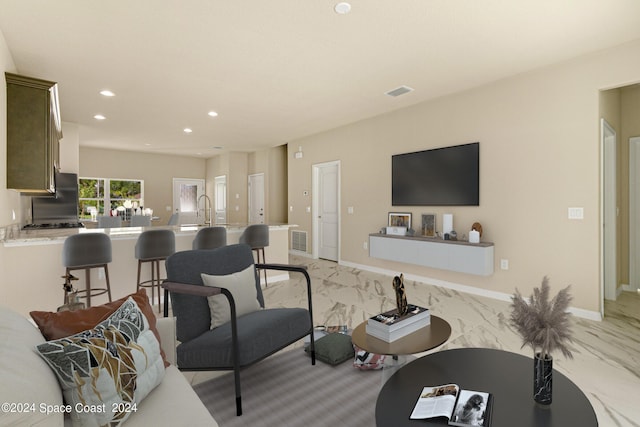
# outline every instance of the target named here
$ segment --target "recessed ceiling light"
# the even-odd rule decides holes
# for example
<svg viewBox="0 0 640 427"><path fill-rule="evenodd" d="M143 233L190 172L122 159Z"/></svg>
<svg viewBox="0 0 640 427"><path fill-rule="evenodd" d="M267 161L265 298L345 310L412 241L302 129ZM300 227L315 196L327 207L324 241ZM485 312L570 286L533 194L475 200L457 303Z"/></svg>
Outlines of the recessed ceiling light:
<svg viewBox="0 0 640 427"><path fill-rule="evenodd" d="M106 97L111 97L116 96L114 95L116 94L109 90L103 90L99 93L102 95Z"/></svg>
<svg viewBox="0 0 640 427"><path fill-rule="evenodd" d="M100 114L96 114L95 116L94 114L94 119L99 120L105 120L106 118L105 116Z"/></svg>
<svg viewBox="0 0 640 427"><path fill-rule="evenodd" d="M218 115L218 113L214 111L210 111L209 113L208 111L208 115L212 117L217 117Z"/></svg>
<svg viewBox="0 0 640 427"><path fill-rule="evenodd" d="M186 128L183 130L185 134L186 132L187 134L192 133L192 129L188 128Z"/></svg>
<svg viewBox="0 0 640 427"><path fill-rule="evenodd" d="M340 2L335 5L334 9L336 13L341 14L347 14L349 13L351 9L351 5L349 3L345 2Z"/></svg>

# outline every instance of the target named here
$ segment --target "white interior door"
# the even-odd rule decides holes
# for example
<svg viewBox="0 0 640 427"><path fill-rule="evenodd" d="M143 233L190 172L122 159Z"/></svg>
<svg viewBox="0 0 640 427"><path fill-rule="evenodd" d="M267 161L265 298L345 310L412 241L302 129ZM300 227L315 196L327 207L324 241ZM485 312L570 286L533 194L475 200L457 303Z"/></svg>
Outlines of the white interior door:
<svg viewBox="0 0 640 427"><path fill-rule="evenodd" d="M173 178L173 212L179 213L179 224L204 224L204 216L198 216L198 208L197 203L200 196L204 194L204 180L193 179Z"/></svg>
<svg viewBox="0 0 640 427"><path fill-rule="evenodd" d="M313 200L314 208L314 252L320 258L335 261L339 260L339 229L340 217L339 194L339 162L331 162L323 164L314 165L314 196Z"/></svg>
<svg viewBox="0 0 640 427"><path fill-rule="evenodd" d="M214 181L215 215L215 224L227 224L227 192L226 175L214 177Z"/></svg>
<svg viewBox="0 0 640 427"><path fill-rule="evenodd" d="M248 182L249 204L249 210L248 215L250 224L264 224L265 222L264 188L264 173L260 173L249 175Z"/></svg>
<svg viewBox="0 0 640 427"><path fill-rule="evenodd" d="M640 289L640 248L638 244L638 239L640 239L640 194L637 193L640 191L640 137L634 137L629 139L630 149L630 159L629 172L630 176L629 189L629 202L630 210L629 215L630 237L630 282L629 284L633 291Z"/></svg>
<svg viewBox="0 0 640 427"><path fill-rule="evenodd" d="M616 135L615 131L604 119L602 122L603 164L603 256L604 299L615 300L617 296L617 268L616 255L617 241L617 200L616 193L617 189L616 180Z"/></svg>

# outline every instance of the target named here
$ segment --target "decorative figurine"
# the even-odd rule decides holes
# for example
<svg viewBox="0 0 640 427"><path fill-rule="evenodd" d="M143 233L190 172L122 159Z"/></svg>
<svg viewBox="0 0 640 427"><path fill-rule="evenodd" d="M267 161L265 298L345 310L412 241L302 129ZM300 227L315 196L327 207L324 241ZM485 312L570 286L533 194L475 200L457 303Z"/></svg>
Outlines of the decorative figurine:
<svg viewBox="0 0 640 427"><path fill-rule="evenodd" d="M400 276L395 276L392 283L396 294L396 300L397 304L398 316L402 316L408 313L408 307L406 295L404 285L403 279L403 274L400 274Z"/></svg>
<svg viewBox="0 0 640 427"><path fill-rule="evenodd" d="M64 281L63 288L65 292L65 304L57 308L57 312L64 311L72 311L86 308L85 305L86 304L79 302L78 291L73 288L71 281L79 279L71 274L66 275L61 277L66 280Z"/></svg>

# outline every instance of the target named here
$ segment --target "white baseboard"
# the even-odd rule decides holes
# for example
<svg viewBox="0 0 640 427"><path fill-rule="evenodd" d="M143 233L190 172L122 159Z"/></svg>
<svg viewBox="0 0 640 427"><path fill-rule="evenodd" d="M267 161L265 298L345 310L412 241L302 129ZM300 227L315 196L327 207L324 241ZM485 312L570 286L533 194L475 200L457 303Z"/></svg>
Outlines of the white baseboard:
<svg viewBox="0 0 640 427"><path fill-rule="evenodd" d="M623 292L621 291L630 292L636 292L640 291L633 286L629 284L624 284L619 288L618 289L617 296L621 296L619 295Z"/></svg>
<svg viewBox="0 0 640 427"><path fill-rule="evenodd" d="M290 255L292 255L304 257L314 259L313 255L310 253L302 251L294 250L290 249L289 252Z"/></svg>
<svg viewBox="0 0 640 427"><path fill-rule="evenodd" d="M511 294L483 289L474 287L422 276L410 274L404 274L404 277L409 280L425 283L470 294L486 297L507 302L511 302ZM349 267L385 275L392 277L398 274L397 272L372 266L344 261L340 261L339 264ZM598 321L602 321L601 313L588 310L572 307L567 310L578 317Z"/></svg>
<svg viewBox="0 0 640 427"><path fill-rule="evenodd" d="M274 283L282 281L286 281L290 279L289 274L285 272L285 273L274 275L273 276L269 275L267 276L268 282L269 283ZM265 285L264 280L264 275L265 274L260 271L259 270L260 276L260 282L263 287Z"/></svg>

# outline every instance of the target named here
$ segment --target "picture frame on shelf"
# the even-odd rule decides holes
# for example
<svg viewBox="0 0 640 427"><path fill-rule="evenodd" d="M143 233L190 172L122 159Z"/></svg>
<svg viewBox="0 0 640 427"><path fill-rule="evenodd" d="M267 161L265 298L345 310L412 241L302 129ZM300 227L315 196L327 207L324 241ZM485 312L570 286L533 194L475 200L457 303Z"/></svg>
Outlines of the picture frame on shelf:
<svg viewBox="0 0 640 427"><path fill-rule="evenodd" d="M403 212L389 212L388 219L388 227L406 227L407 230L411 229L412 215L411 213Z"/></svg>
<svg viewBox="0 0 640 427"><path fill-rule="evenodd" d="M436 214L422 214L422 236L429 237L436 237Z"/></svg>

